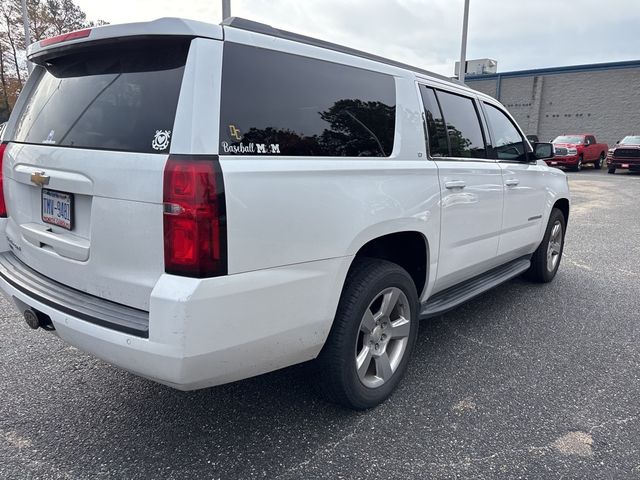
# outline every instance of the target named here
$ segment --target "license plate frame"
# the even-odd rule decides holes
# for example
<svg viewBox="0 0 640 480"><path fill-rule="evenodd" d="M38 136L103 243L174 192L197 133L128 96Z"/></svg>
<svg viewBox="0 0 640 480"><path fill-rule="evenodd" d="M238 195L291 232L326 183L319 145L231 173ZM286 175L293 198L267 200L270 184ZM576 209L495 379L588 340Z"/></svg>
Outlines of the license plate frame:
<svg viewBox="0 0 640 480"><path fill-rule="evenodd" d="M44 223L52 225L71 231L74 227L74 193L62 192L43 188L41 192L41 219ZM47 208L48 211L45 212L45 199L52 201L51 208ZM68 219L64 217L65 209L68 213ZM55 204L56 200L61 203Z"/></svg>

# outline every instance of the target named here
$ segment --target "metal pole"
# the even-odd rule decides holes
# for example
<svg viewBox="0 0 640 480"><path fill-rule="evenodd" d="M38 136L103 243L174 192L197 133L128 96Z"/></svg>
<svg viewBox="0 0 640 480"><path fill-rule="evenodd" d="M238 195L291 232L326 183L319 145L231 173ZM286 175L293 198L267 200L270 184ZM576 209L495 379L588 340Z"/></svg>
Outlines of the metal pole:
<svg viewBox="0 0 640 480"><path fill-rule="evenodd" d="M24 30L25 44L25 49L27 49L31 42L30 39L30 29L28 13L26 5L26 0L21 0L22 9L22 13ZM29 74L32 72L33 66L31 62L27 59L27 69Z"/></svg>
<svg viewBox="0 0 640 480"><path fill-rule="evenodd" d="M222 19L223 21L228 18L231 17L231 11L230 0L222 0Z"/></svg>
<svg viewBox="0 0 640 480"><path fill-rule="evenodd" d="M463 21L462 38L461 55L460 59L459 78L460 82L464 83L465 79L466 67L466 59L467 37L468 26L469 4L470 0L465 0Z"/></svg>

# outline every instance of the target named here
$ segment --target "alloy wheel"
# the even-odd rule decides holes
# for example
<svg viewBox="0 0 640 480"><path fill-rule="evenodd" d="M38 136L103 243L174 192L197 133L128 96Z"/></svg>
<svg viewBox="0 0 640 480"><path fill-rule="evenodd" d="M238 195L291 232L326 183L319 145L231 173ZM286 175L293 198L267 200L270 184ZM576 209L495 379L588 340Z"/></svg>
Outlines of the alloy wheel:
<svg viewBox="0 0 640 480"><path fill-rule="evenodd" d="M547 268L549 272L553 272L556 268L559 262L562 249L562 244L563 236L562 225L560 221L557 219L552 228L548 242L547 253Z"/></svg>
<svg viewBox="0 0 640 480"><path fill-rule="evenodd" d="M355 363L358 376L363 385L370 388L377 388L389 381L401 362L407 347L411 323L411 311L407 297L401 289L394 287L383 290L376 295L365 311L361 321L355 348Z"/></svg>

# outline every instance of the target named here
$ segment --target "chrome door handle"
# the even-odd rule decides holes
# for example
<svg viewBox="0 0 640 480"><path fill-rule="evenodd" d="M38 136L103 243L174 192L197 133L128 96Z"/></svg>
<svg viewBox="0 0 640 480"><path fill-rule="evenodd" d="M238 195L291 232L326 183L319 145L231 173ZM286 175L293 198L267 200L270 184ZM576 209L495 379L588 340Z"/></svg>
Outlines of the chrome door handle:
<svg viewBox="0 0 640 480"><path fill-rule="evenodd" d="M518 185L519 185L520 181L517 179L510 179L505 181L505 185L508 187L514 187Z"/></svg>
<svg viewBox="0 0 640 480"><path fill-rule="evenodd" d="M466 184L464 181L448 181L450 182L445 182L445 188L450 189L454 189L458 188L461 189L465 188Z"/></svg>

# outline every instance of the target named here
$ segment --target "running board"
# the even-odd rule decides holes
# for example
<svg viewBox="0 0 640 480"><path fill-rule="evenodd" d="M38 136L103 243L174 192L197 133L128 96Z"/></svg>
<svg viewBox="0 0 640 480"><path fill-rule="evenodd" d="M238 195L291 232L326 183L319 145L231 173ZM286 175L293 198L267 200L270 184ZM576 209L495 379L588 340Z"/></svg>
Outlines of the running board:
<svg viewBox="0 0 640 480"><path fill-rule="evenodd" d="M429 298L427 302L423 303L420 315L422 319L441 315L483 293L523 273L530 267L530 257L526 256L515 260L440 292Z"/></svg>

